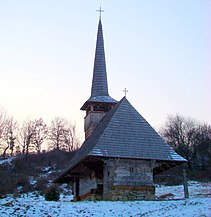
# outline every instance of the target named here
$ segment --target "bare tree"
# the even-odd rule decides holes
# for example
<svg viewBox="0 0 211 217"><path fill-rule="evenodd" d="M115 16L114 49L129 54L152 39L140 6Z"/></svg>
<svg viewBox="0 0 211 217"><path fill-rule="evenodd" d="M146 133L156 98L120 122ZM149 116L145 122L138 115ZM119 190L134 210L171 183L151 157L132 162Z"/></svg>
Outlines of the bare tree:
<svg viewBox="0 0 211 217"><path fill-rule="evenodd" d="M76 125L74 124L68 123L68 124L65 129L64 140L66 148L69 152L74 150L78 149L80 144L79 139L77 135L76 129Z"/></svg>
<svg viewBox="0 0 211 217"><path fill-rule="evenodd" d="M4 140L2 140L4 130L5 130L6 123L7 117L7 113L3 110L1 108L0 113L0 153L1 155L4 151Z"/></svg>
<svg viewBox="0 0 211 217"><path fill-rule="evenodd" d="M49 128L49 134L48 138L50 142L50 148L53 149L61 150L72 151L78 148L79 146L79 141L76 130L76 125L69 122L65 119L60 117L57 117L53 119Z"/></svg>
<svg viewBox="0 0 211 217"><path fill-rule="evenodd" d="M6 121L5 119L5 124L4 129L2 133L2 139L4 143L4 150L2 156L5 157L8 150L10 150L10 155L12 156L14 151L15 143L15 141L17 137L17 130L18 126L17 121L15 121L13 117L7 117Z"/></svg>
<svg viewBox="0 0 211 217"><path fill-rule="evenodd" d="M64 138L65 130L67 123L65 119L60 117L57 117L52 120L49 128L48 139L50 143L50 147L51 149L55 149L59 150L64 149L65 144L64 141L65 140Z"/></svg>
<svg viewBox="0 0 211 217"><path fill-rule="evenodd" d="M33 125L33 121L29 120L27 121L25 121L22 126L20 130L19 136L20 135L19 139L19 143L22 149L22 154L24 154L28 155L30 147L33 143L34 129Z"/></svg>
<svg viewBox="0 0 211 217"><path fill-rule="evenodd" d="M208 166L210 169L211 161L211 157L210 159L211 153L211 126L210 126L206 124L202 124L198 126L197 133L196 143L194 155L194 162L193 160L194 166L196 166L200 168L200 169L204 169Z"/></svg>
<svg viewBox="0 0 211 217"><path fill-rule="evenodd" d="M209 141L210 143L211 135L209 138L208 133L210 136L210 128L207 124L202 125L202 124L192 119L183 117L184 116L175 115L177 116L168 116L167 120L164 127L160 130L160 132L162 136L174 149L176 151L181 155L188 160L188 164L190 168L191 166L192 161L195 156L196 156L198 151L202 147L203 141Z"/></svg>
<svg viewBox="0 0 211 217"><path fill-rule="evenodd" d="M35 119L32 123L33 133L32 142L34 145L35 150L36 150L39 154L41 150L41 146L45 139L46 139L48 131L47 125L44 122L42 118L38 118L40 119Z"/></svg>
<svg viewBox="0 0 211 217"><path fill-rule="evenodd" d="M2 111L0 111L0 138L2 138L2 134L4 130L6 122L6 113Z"/></svg>

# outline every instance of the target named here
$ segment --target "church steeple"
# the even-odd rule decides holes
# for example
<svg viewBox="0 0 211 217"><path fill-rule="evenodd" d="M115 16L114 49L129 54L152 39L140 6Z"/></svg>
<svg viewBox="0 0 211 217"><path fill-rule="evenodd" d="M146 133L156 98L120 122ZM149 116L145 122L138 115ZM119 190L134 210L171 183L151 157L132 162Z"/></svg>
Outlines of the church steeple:
<svg viewBox="0 0 211 217"><path fill-rule="evenodd" d="M105 59L104 46L103 33L101 19L99 21L98 27L97 40L96 44L95 57L93 75L92 86L91 93L91 97L102 96L109 96L108 93L107 75L106 70L106 64Z"/></svg>
<svg viewBox="0 0 211 217"><path fill-rule="evenodd" d="M106 65L104 47L103 31L102 27L101 16L100 17L98 27L95 55L93 74L92 83L91 94L90 98L85 102L81 108L81 110L85 110L86 112L85 123L84 122L85 137L88 138L91 134L102 118L117 102L117 101L110 97L108 91L108 85L107 78ZM99 12L102 12L101 8Z"/></svg>

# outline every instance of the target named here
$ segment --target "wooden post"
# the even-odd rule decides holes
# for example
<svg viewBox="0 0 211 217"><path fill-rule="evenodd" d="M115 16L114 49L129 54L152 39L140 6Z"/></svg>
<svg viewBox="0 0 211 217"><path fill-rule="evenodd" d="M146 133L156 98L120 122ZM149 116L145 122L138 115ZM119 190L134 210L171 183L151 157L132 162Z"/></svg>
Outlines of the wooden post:
<svg viewBox="0 0 211 217"><path fill-rule="evenodd" d="M186 171L187 170L183 169L183 178L184 184L183 182L184 188L184 196L185 198L189 198L188 185L187 180L187 176Z"/></svg>

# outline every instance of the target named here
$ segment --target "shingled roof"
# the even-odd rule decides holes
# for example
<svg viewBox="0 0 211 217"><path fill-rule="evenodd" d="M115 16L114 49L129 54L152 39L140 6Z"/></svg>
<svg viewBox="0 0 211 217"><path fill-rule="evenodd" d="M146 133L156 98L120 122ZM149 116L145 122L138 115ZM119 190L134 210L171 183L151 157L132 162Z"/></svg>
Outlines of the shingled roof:
<svg viewBox="0 0 211 217"><path fill-rule="evenodd" d="M91 92L91 96L84 104L81 108L81 110L86 110L87 105L91 102L97 102L112 103L116 103L117 101L110 97L108 91L107 74L106 69L106 65L104 47L104 43L102 26L101 19L99 21L98 27L97 40L96 45L95 56L93 74L92 85Z"/></svg>
<svg viewBox="0 0 211 217"><path fill-rule="evenodd" d="M186 160L175 152L159 135L150 125L135 109L129 102L129 101L124 97L113 109L106 114L90 137L85 141L81 147L74 156L69 166L65 172L66 173L69 171L85 158L90 156L99 157L121 158L144 159L167 161L176 161L179 163L185 162Z"/></svg>

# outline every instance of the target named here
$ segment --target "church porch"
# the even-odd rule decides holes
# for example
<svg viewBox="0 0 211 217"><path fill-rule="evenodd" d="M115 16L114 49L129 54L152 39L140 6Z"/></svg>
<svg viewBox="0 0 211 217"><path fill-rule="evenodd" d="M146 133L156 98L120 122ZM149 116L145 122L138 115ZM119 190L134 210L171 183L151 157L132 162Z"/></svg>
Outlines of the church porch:
<svg viewBox="0 0 211 217"><path fill-rule="evenodd" d="M74 197L73 201L88 200L102 200L103 196L103 162L99 160L96 159L92 161L89 159L80 164L75 170L77 173L77 175L74 175L73 182L73 188Z"/></svg>

